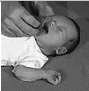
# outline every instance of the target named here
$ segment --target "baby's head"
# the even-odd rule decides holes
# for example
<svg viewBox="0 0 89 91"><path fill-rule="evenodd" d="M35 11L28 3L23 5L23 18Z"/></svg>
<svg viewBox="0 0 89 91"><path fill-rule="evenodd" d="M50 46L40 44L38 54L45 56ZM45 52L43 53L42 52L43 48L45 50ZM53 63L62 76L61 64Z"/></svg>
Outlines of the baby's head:
<svg viewBox="0 0 89 91"><path fill-rule="evenodd" d="M46 55L60 55L72 52L76 47L77 46L79 42L80 36L77 26L75 25L75 21L74 23L71 19L65 17L53 16L49 18L48 18L45 20L40 28L41 29L41 33L36 37L37 41L38 44L42 52Z"/></svg>

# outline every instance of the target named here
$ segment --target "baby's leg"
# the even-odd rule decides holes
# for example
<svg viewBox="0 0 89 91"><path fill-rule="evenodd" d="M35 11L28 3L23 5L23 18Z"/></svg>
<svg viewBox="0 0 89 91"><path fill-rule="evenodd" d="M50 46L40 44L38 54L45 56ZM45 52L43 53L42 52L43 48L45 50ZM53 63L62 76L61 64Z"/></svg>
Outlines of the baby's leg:
<svg viewBox="0 0 89 91"><path fill-rule="evenodd" d="M24 81L29 81L30 82L42 79L47 81L54 85L58 84L61 80L61 78L60 73L59 73L55 71L50 70L36 69L32 68L28 68L24 66L18 66L11 71L20 79Z"/></svg>

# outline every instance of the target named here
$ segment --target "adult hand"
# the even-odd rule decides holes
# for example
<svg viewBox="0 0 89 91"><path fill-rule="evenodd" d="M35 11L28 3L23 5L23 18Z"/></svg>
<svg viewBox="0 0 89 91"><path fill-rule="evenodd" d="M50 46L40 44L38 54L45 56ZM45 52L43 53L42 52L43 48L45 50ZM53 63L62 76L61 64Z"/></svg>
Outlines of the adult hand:
<svg viewBox="0 0 89 91"><path fill-rule="evenodd" d="M30 14L21 6L15 6L11 5L10 8L10 13L8 14L8 18L7 16L2 22L2 26L1 24L2 30L2 34L8 35L7 36L11 34L11 36L14 36L12 37L16 36L21 37L22 36L26 36L33 35L33 36L37 34L39 31L39 30L33 28L30 26L36 27L40 25L40 23Z"/></svg>

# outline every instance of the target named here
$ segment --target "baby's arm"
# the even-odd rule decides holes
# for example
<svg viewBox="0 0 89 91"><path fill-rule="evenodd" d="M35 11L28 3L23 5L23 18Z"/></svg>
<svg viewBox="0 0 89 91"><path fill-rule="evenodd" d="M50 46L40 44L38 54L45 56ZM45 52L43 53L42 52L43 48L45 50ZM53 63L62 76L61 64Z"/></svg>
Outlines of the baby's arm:
<svg viewBox="0 0 89 91"><path fill-rule="evenodd" d="M30 82L42 79L48 80L47 81L54 85L58 84L61 80L61 78L60 73L56 72L57 71L47 70L40 69L28 68L24 66L20 65L16 67L11 71L21 80L26 81L28 81Z"/></svg>

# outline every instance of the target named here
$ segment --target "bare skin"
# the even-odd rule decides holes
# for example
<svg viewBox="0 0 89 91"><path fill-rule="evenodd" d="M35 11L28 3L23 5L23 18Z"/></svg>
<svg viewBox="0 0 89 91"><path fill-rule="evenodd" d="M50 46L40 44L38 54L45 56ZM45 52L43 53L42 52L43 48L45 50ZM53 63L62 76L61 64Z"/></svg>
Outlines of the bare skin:
<svg viewBox="0 0 89 91"><path fill-rule="evenodd" d="M35 29L30 26L36 27L40 25L40 23L30 14L26 11L24 7L23 7L17 2L6 2L1 3L3 4L2 7L8 3L7 4L7 7L5 8L8 8L8 12L6 13L5 11L2 15L2 19L1 24L2 22L1 27L3 31L1 31L1 33L9 37L11 36L12 37L19 37L26 36L24 37L34 35L34 36L40 31L37 29ZM2 9L3 12L3 8L2 8Z"/></svg>
<svg viewBox="0 0 89 91"><path fill-rule="evenodd" d="M39 24L34 18L34 17L29 14L28 13L24 8L18 5L19 6L14 5L17 6L13 8L13 5L11 5L10 13L8 14L8 18L5 18L4 22L3 20L2 23L2 34L6 34L3 32L4 30L7 31L7 35L6 36L12 35L10 36L13 37L17 37L15 36L19 37L23 36L27 36L28 32L28 30L32 30L30 31L28 37L29 35L33 36L37 34L38 32L38 30L34 30L31 26L27 25L30 24L31 25L33 25L33 22L37 22L38 26ZM12 71L17 77L18 78L23 81L28 81L30 82L42 79L45 79L50 83L54 85L58 84L61 80L61 77L59 72L51 70L44 69L43 71L43 69L39 69L29 68L19 65L15 67ZM24 33L20 30L24 30L25 28L26 32ZM27 23L29 24L27 24L23 21L23 18ZM10 30L14 30L14 34L12 31ZM35 21L32 21L33 20Z"/></svg>
<svg viewBox="0 0 89 91"><path fill-rule="evenodd" d="M36 81L41 79L45 80L54 85L56 85L61 82L61 76L59 72L47 69L40 69L28 68L24 66L18 66L16 67L11 71L19 78L19 79L23 81L27 81L31 82Z"/></svg>

